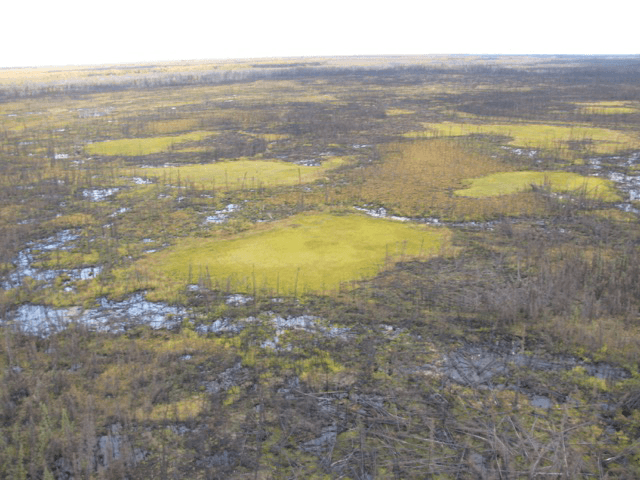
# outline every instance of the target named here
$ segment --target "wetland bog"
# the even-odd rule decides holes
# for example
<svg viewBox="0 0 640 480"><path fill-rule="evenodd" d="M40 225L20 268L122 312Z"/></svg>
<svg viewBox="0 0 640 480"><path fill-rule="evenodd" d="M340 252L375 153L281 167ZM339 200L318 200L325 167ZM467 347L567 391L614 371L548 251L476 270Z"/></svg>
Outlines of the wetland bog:
<svg viewBox="0 0 640 480"><path fill-rule="evenodd" d="M173 64L0 70L0 477L21 479L194 478L508 478L552 476L567 478L639 478L640 376L637 353L640 348L640 117L637 113L640 79L636 58L552 57L423 56L247 60Z"/></svg>

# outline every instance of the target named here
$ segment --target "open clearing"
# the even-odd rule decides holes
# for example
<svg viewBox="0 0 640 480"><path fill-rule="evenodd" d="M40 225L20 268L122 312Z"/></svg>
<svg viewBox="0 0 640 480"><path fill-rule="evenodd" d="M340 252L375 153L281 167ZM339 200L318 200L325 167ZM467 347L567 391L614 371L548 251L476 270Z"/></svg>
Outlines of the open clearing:
<svg viewBox="0 0 640 480"><path fill-rule="evenodd" d="M620 131L601 128L571 125L527 124L478 124L445 122L443 123L425 123L426 132L410 132L405 135L409 137L436 136L463 136L476 134L491 135L501 135L511 137L510 145L522 147L544 149L557 152L563 157L573 158L577 155L588 152L594 154L611 154L640 144L636 136Z"/></svg>
<svg viewBox="0 0 640 480"><path fill-rule="evenodd" d="M477 198L512 194L538 188L549 187L552 192L571 192L575 194L583 194L588 198L593 198L605 201L616 201L621 199L616 192L611 181L596 177L585 177L577 174L566 172L546 172L521 171L517 172L500 172L483 177L465 180L471 184L468 188L456 190L455 195Z"/></svg>
<svg viewBox="0 0 640 480"><path fill-rule="evenodd" d="M198 142L209 136L216 135L211 132L193 132L175 136L120 139L94 143L90 144L85 147L86 152L93 155L116 156L139 156L152 154L166 152L173 146L189 142Z"/></svg>
<svg viewBox="0 0 640 480"><path fill-rule="evenodd" d="M268 292L273 295L306 292L334 291L343 283L369 278L396 261L413 257L426 258L437 253L447 243L448 233L446 229L434 229L356 215L315 214L311 215L298 215L261 229L225 239L185 239L178 242L175 247L153 254L142 260L134 268L152 272L151 277L165 276L167 280L159 282L158 289L183 287L189 279L193 282L205 280L221 288L245 292Z"/></svg>
<svg viewBox="0 0 640 480"><path fill-rule="evenodd" d="M312 182L322 177L328 171L345 164L345 159L336 157L327 159L317 166L309 166L293 164L289 162L250 160L238 160L199 165L189 165L176 167L145 168L136 171L136 174L160 179L169 184L177 182L192 184L199 188L220 189L227 190L264 188L285 185L293 185Z"/></svg>

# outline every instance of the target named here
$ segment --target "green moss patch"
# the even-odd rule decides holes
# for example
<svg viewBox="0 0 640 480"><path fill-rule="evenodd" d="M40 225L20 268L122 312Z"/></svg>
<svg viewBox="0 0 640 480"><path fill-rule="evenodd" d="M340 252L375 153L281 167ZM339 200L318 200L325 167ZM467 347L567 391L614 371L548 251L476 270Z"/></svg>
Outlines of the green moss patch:
<svg viewBox="0 0 640 480"><path fill-rule="evenodd" d="M468 188L455 191L454 195L478 198L512 194L529 190L534 186L545 186L556 192L570 192L583 193L591 198L596 198L606 201L616 201L620 198L612 186L610 181L596 177L585 177L571 172L549 172L519 171L517 172L501 172L478 178L465 180L471 184Z"/></svg>
<svg viewBox="0 0 640 480"><path fill-rule="evenodd" d="M450 235L446 229L410 225L397 222L356 215L340 216L328 214L298 215L255 231L225 239L184 238L174 247L152 255L138 262L137 269L147 271L157 280L156 288L169 294L189 282L195 282L204 275L216 286L234 291L288 294L337 289L341 283L373 276L388 263L407 257L432 255L444 245Z"/></svg>
<svg viewBox="0 0 640 480"><path fill-rule="evenodd" d="M200 165L192 165L164 168L150 168L136 171L148 177L164 178L168 182L182 181L192 183L201 188L219 188L227 190L234 190L246 188L259 188L283 185L295 185L301 183L309 183L322 177L326 171L336 168L346 163L344 158L335 157L327 160L318 166L303 166L287 162L252 160L240 160Z"/></svg>
<svg viewBox="0 0 640 480"><path fill-rule="evenodd" d="M166 136L142 138L133 138L114 140L90 144L85 147L86 152L92 155L117 156L139 156L167 152L174 145L189 142L195 142L200 141L209 136L214 134L210 132L194 132L175 136Z"/></svg>

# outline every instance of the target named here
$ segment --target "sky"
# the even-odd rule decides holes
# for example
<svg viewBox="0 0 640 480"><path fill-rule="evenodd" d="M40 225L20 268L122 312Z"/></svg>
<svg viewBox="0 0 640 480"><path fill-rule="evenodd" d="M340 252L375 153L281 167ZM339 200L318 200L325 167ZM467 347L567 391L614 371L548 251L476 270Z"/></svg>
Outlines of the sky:
<svg viewBox="0 0 640 480"><path fill-rule="evenodd" d="M85 0L10 0L1 8L3 20L0 30L0 68L59 65L86 65L206 59L417 54L640 54L640 38L635 24L640 8L629 0L609 0L595 8L583 0L538 0L534 1L492 0L414 0L376 1L329 0L306 2L298 0L251 0L167 1L111 0L107 2L89 2Z"/></svg>

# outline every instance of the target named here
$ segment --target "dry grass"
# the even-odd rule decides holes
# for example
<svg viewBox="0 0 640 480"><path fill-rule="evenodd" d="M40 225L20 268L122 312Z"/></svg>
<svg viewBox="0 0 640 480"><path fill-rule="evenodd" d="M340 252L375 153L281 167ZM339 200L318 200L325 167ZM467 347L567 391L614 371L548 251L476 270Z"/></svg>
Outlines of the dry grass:
<svg viewBox="0 0 640 480"><path fill-rule="evenodd" d="M412 217L435 216L453 219L477 219L498 215L531 214L540 211L542 205L530 195L526 194L515 195L507 202L491 198L479 199L469 199L452 195L452 191L465 187L465 179L503 171L510 167L488 156L470 152L453 142L443 139L433 139L390 144L382 147L383 162L353 172L352 185L348 191L354 201L364 204L382 205L397 214Z"/></svg>

